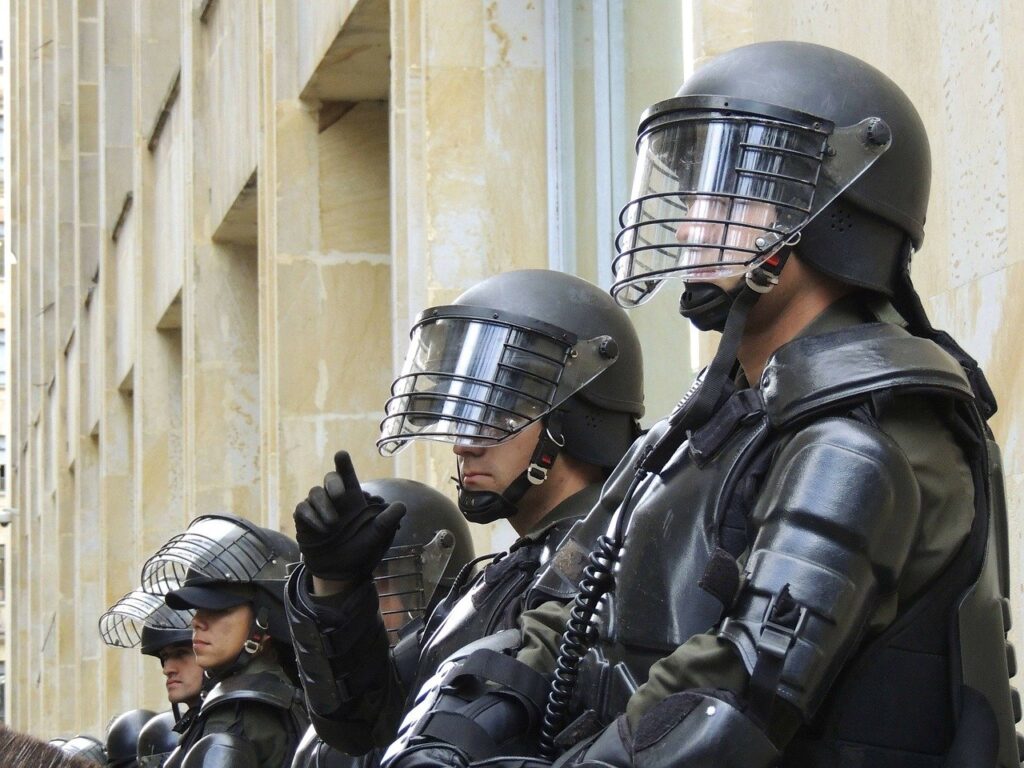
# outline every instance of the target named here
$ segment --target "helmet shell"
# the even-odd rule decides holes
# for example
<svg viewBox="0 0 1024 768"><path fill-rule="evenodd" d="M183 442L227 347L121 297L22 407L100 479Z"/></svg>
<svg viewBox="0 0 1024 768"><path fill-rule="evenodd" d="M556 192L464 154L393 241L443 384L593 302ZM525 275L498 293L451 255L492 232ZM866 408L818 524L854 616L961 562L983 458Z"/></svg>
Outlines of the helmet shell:
<svg viewBox="0 0 1024 768"><path fill-rule="evenodd" d="M137 744L139 736L144 727L157 713L144 709L133 709L116 716L107 727L106 742L107 764L109 768L127 768L137 765Z"/></svg>
<svg viewBox="0 0 1024 768"><path fill-rule="evenodd" d="M519 270L495 275L470 288L455 300L455 304L524 315L571 332L581 339L611 336L617 349L617 358L612 365L562 404L565 452L582 461L610 469L614 467L639 433L638 421L644 412L643 371L642 351L636 331L626 312L616 304L607 292L580 277L551 270Z"/></svg>
<svg viewBox="0 0 1024 768"><path fill-rule="evenodd" d="M888 76L856 57L828 47L803 42L773 41L740 47L712 59L685 82L677 95L718 95L764 102L818 116L839 126L853 125L868 117L879 117L888 125L892 136L891 147L858 179L803 229L797 256L829 275L845 283L893 295L906 239L918 250L923 241L931 178L930 146L923 121L907 95Z"/></svg>

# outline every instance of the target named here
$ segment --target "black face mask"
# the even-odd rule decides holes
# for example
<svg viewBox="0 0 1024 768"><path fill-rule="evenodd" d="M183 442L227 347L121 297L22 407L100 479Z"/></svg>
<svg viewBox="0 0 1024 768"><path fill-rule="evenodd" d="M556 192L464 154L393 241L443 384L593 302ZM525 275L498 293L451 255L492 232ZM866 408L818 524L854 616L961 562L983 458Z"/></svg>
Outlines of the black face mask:
<svg viewBox="0 0 1024 768"><path fill-rule="evenodd" d="M679 306L679 313L691 322L698 330L722 332L732 305L743 286L742 282L733 290L728 292L715 284L694 282L685 284L685 288L680 297Z"/></svg>

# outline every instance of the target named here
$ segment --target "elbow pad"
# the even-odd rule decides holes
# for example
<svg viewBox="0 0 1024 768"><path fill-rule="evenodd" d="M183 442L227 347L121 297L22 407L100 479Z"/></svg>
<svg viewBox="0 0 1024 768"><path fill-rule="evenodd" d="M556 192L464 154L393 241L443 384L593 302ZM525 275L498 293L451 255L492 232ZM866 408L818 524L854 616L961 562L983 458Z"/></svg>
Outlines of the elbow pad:
<svg viewBox="0 0 1024 768"><path fill-rule="evenodd" d="M895 591L914 539L920 508L919 488L909 462L894 441L875 428L847 419L828 417L801 430L779 450L764 486L765 491L753 512L751 522L759 529L746 564L743 588L718 634L735 645L751 677L750 697L760 718L768 721L775 696L792 705L805 720L813 716L846 661L857 648L880 598Z"/></svg>

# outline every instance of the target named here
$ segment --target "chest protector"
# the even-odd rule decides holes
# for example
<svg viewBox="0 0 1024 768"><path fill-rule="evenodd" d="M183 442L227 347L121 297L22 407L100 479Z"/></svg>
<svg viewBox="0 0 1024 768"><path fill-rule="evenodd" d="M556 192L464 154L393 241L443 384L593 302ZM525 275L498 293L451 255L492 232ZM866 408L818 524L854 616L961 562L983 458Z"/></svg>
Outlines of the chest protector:
<svg viewBox="0 0 1024 768"><path fill-rule="evenodd" d="M293 747L297 744L309 725L301 691L268 671L252 674L238 674L224 680L214 686L206 696L196 716L184 734L180 746L171 754L164 768L178 768L183 765L192 747L205 736L205 723L211 712L228 707L244 706L248 703L256 703L279 710L289 745ZM236 724L238 731L228 730L234 735L244 737L240 719Z"/></svg>
<svg viewBox="0 0 1024 768"><path fill-rule="evenodd" d="M968 541L946 571L901 613L887 631L860 652L831 691L813 723L793 742L781 764L803 768L847 766L938 768L944 760L913 754L921 738L952 754L953 733L978 732L978 728L956 728L974 716L998 730L1000 768L1018 765L1012 722L1019 717L1019 704L1012 704L1008 679L1015 671L1005 638L1009 627L1006 522L997 451L973 405L971 390L960 366L939 347L889 324L875 323L804 339L780 349L769 363L759 389L735 391L710 420L683 443L658 474L648 476L636 489L616 570L616 584L599 615L596 641L583 658L569 716L606 724L625 709L629 696L646 681L651 663L671 653L693 635L717 628L739 587L737 563L753 541L746 522L777 445L803 425L829 415L870 421L875 408L893 395L918 395L952 402L958 416L952 429L967 457L975 481L975 521ZM639 444L608 483L598 509L571 532L565 547L587 550L605 530L636 470L635 461L661 438L665 428L660 424ZM579 574L558 566L558 557L533 590L532 605L562 594ZM918 702L940 702L903 711L907 722L880 722L879 695L908 690ZM909 648L928 663L909 663L901 649Z"/></svg>
<svg viewBox="0 0 1024 768"><path fill-rule="evenodd" d="M402 663L401 655L410 651L400 647L396 648L396 665L410 694L414 696L424 682L434 674L442 662L463 647L484 637L515 626L522 610L524 595L541 568L549 562L553 550L566 534L577 518L571 517L556 522L535 540L528 540L488 565L467 588L449 595L432 615L422 634L422 646L415 667ZM590 510L581 508L579 516Z"/></svg>

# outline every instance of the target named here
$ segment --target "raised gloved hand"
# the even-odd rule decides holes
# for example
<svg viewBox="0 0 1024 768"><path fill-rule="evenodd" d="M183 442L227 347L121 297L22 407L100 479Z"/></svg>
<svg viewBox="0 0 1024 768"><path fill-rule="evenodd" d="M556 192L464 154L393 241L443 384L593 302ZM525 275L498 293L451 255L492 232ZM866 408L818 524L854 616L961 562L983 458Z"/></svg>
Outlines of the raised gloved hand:
<svg viewBox="0 0 1024 768"><path fill-rule="evenodd" d="M363 493L347 451L338 451L334 458L336 471L325 475L323 486L312 487L307 498L298 504L294 513L296 536L304 562L311 574L320 578L341 581L357 581L369 578L391 544L406 509L401 502L386 504L382 499Z"/></svg>

